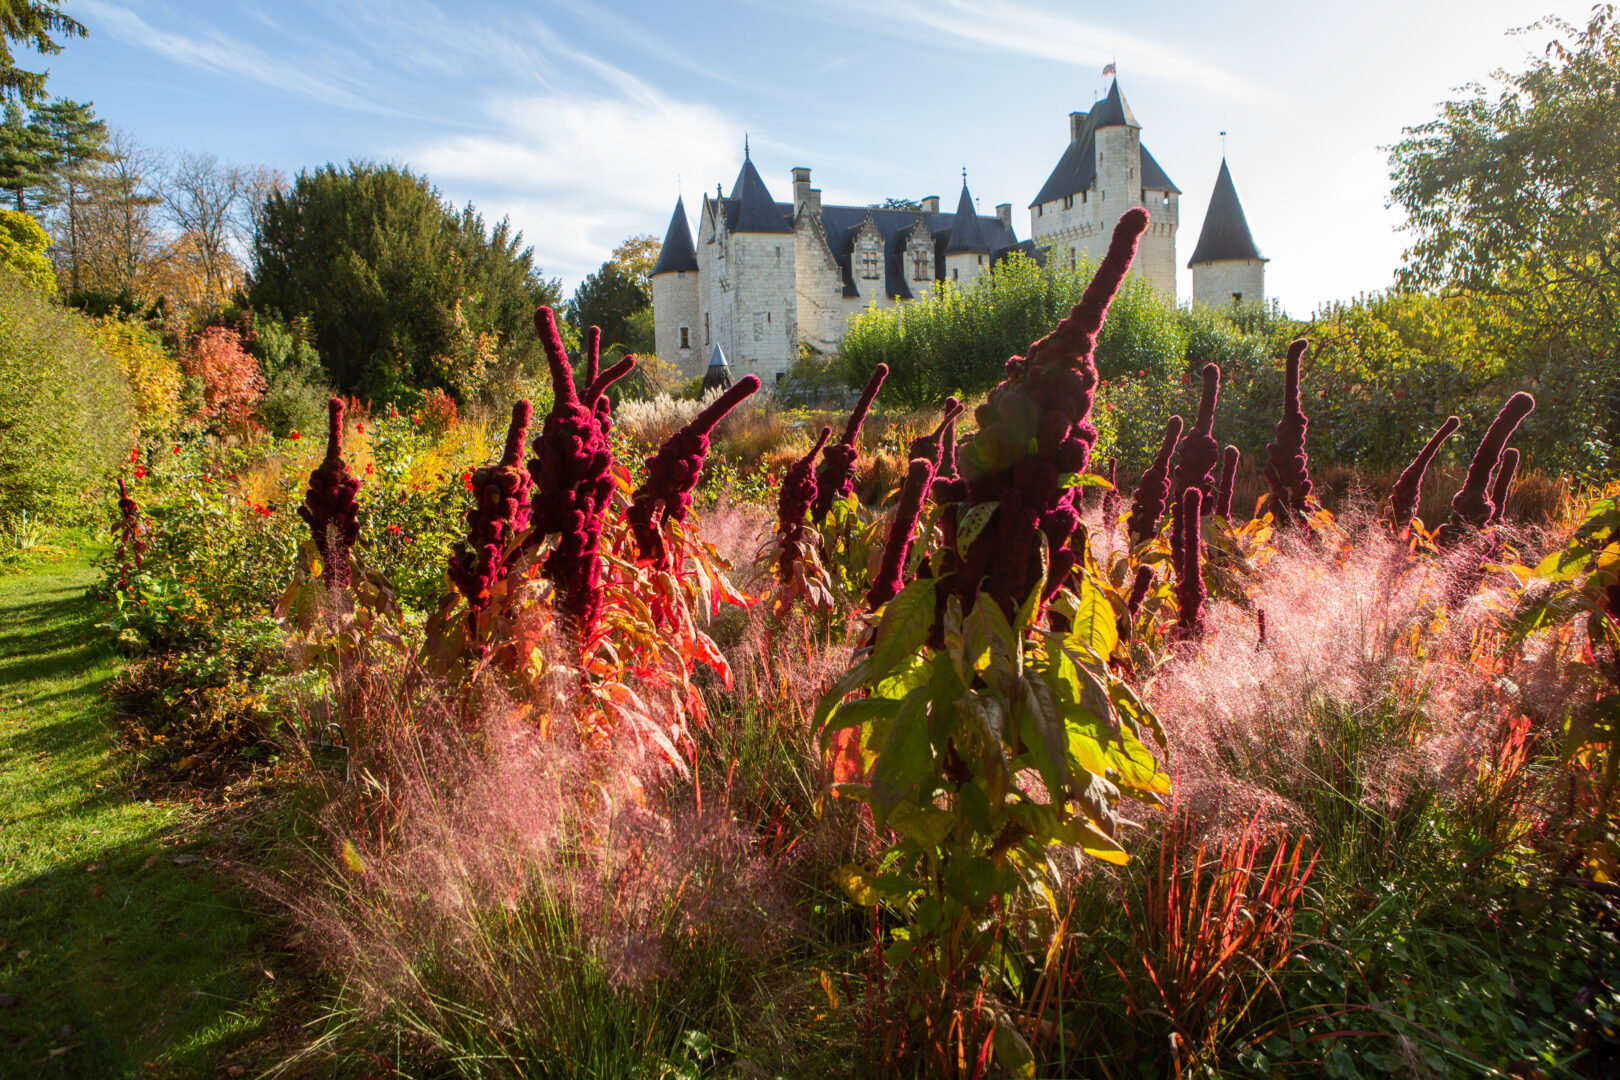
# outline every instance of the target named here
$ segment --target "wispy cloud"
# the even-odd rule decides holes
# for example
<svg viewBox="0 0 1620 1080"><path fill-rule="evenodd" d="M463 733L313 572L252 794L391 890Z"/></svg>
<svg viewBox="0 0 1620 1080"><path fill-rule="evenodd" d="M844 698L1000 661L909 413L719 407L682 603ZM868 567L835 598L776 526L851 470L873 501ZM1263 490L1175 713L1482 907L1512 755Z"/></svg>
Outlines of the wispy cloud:
<svg viewBox="0 0 1620 1080"><path fill-rule="evenodd" d="M364 86L353 80L336 79L323 74L304 57L297 60L272 56L251 43L210 28L202 34L190 34L154 26L130 8L102 0L77 0L74 12L95 23L96 28L183 65L261 83L272 88L314 98L331 105L370 112L397 113L364 93Z"/></svg>
<svg viewBox="0 0 1620 1080"><path fill-rule="evenodd" d="M919 30L932 35L936 41L1046 60L1099 67L1116 60L1132 73L1195 87L1249 104L1265 100L1261 89L1248 80L1180 50L1110 27L1017 0L889 0L875 5L862 0L809 0L808 5L795 7L867 29L881 26L900 36L914 37Z"/></svg>

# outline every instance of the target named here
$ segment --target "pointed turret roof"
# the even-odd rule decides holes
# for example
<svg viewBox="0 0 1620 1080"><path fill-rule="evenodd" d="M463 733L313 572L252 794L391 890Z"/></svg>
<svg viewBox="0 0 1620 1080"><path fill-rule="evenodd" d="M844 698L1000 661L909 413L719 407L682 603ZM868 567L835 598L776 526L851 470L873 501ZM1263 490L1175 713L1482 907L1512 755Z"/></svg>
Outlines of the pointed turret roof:
<svg viewBox="0 0 1620 1080"><path fill-rule="evenodd" d="M782 210L775 202L745 150L745 160L728 198L736 207L734 214L728 214L730 230L735 233L786 233L792 231L792 227Z"/></svg>
<svg viewBox="0 0 1620 1080"><path fill-rule="evenodd" d="M1105 99L1096 103L1087 115L1034 200L1029 204L1031 208L1088 190L1096 178L1096 134L1099 129L1119 126L1140 127L1119 89L1117 78ZM1148 190L1161 190L1178 194L1180 190L1170 179L1145 146L1139 143L1141 188Z"/></svg>
<svg viewBox="0 0 1620 1080"><path fill-rule="evenodd" d="M705 372L702 383L702 389L705 393L713 389L726 389L733 385L729 365L719 344L715 343L712 350L710 363Z"/></svg>
<svg viewBox="0 0 1620 1080"><path fill-rule="evenodd" d="M1106 98L1093 109L1090 115L1094 128L1115 126L1141 127L1121 93L1117 77L1113 82Z"/></svg>
<svg viewBox="0 0 1620 1080"><path fill-rule="evenodd" d="M1197 244L1188 265L1228 260L1264 260L1255 243L1233 183L1227 163L1224 156Z"/></svg>
<svg viewBox="0 0 1620 1080"><path fill-rule="evenodd" d="M668 272L687 271L696 272L699 268L683 200L679 197L651 277Z"/></svg>
<svg viewBox="0 0 1620 1080"><path fill-rule="evenodd" d="M963 185L956 213L945 248L946 253L979 253L988 254L991 250L980 226L980 221L965 179Z"/></svg>

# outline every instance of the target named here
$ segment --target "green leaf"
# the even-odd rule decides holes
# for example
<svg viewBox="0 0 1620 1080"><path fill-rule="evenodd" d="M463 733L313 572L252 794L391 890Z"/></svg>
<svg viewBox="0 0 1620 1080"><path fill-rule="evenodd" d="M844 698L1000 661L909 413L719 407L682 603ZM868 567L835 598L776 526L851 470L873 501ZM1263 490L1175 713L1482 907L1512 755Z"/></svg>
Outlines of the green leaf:
<svg viewBox="0 0 1620 1080"><path fill-rule="evenodd" d="M978 504L969 508L958 518L956 541L958 554L965 559L969 548L990 522L999 506L999 502L992 501Z"/></svg>
<svg viewBox="0 0 1620 1080"><path fill-rule="evenodd" d="M1040 571L1030 591L1015 613L1014 625L1020 632L1030 626L1033 621L1040 599L1045 589L1050 569L1050 560L1049 541L1044 533L1038 533Z"/></svg>
<svg viewBox="0 0 1620 1080"><path fill-rule="evenodd" d="M867 684L870 670L869 660L863 660L846 672L819 700L811 727L812 734L818 733L831 715L843 702L848 695Z"/></svg>
<svg viewBox="0 0 1620 1080"><path fill-rule="evenodd" d="M892 717L898 710L900 702L890 698L868 697L845 702L836 707L830 719L819 732L824 746L828 736L841 729L867 724L876 719Z"/></svg>
<svg viewBox="0 0 1620 1080"><path fill-rule="evenodd" d="M1114 486L1103 476L1093 473L1071 473L1060 475L1058 482L1060 488L1084 487L1108 490L1113 490Z"/></svg>
<svg viewBox="0 0 1620 1080"><path fill-rule="evenodd" d="M1069 772L1068 759L1068 734L1050 687L1043 678L1019 679L1020 692L1019 701L1026 746L1052 798L1059 799L1066 790Z"/></svg>
<svg viewBox="0 0 1620 1080"><path fill-rule="evenodd" d="M1017 1080L1034 1080L1036 1069L1034 1054L1027 1041L1014 1025L1010 1016L1005 1013L997 1012L993 1039L993 1058L1004 1074Z"/></svg>
<svg viewBox="0 0 1620 1080"><path fill-rule="evenodd" d="M889 815L888 826L901 834L928 847L938 847L950 834L955 825L956 819L953 813L932 806L918 807L908 802L901 802Z"/></svg>
<svg viewBox="0 0 1620 1080"><path fill-rule="evenodd" d="M911 793L919 781L932 774L934 765L927 724L928 695L925 688L918 688L907 695L892 723L883 748L873 765L871 782L874 823L879 829L883 828L888 814L897 803Z"/></svg>
<svg viewBox="0 0 1620 1080"><path fill-rule="evenodd" d="M966 654L975 670L1000 676L999 685L1011 696L1013 686L1022 671L1022 651L1018 637L995 601L987 595L980 593L972 611L964 619Z"/></svg>
<svg viewBox="0 0 1620 1080"><path fill-rule="evenodd" d="M1091 653L1099 663L1106 662L1117 647L1119 639L1113 606L1089 575L1079 575L1077 585L1073 590L1073 608L1069 639Z"/></svg>
<svg viewBox="0 0 1620 1080"><path fill-rule="evenodd" d="M946 896L972 910L979 910L985 907L995 892L997 874L995 864L988 858L982 855L977 855L952 863L945 876L944 885Z"/></svg>

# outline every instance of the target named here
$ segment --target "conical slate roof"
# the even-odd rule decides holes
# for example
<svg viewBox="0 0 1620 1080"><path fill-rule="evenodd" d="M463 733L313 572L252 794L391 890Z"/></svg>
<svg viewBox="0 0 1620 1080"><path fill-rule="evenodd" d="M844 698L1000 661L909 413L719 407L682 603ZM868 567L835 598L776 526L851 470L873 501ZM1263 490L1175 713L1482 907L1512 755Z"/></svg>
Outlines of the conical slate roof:
<svg viewBox="0 0 1620 1080"><path fill-rule="evenodd" d="M964 181L955 217L945 249L946 253L981 253L988 254L991 250L980 226L980 221L967 185Z"/></svg>
<svg viewBox="0 0 1620 1080"><path fill-rule="evenodd" d="M651 276L669 272L686 271L695 272L699 270L694 245L682 199L678 197L677 204L663 242L657 262L651 272Z"/></svg>
<svg viewBox="0 0 1620 1080"><path fill-rule="evenodd" d="M712 350L710 364L705 372L701 386L704 393L714 389L726 389L733 385L729 365L719 344L715 344Z"/></svg>
<svg viewBox="0 0 1620 1080"><path fill-rule="evenodd" d="M736 205L736 213L729 226L733 233L791 233L792 226L772 197L750 159L747 155L729 197Z"/></svg>
<svg viewBox="0 0 1620 1080"><path fill-rule="evenodd" d="M1090 117L1094 128L1115 126L1141 127L1121 93L1117 78L1113 82L1106 98L1094 108Z"/></svg>
<svg viewBox="0 0 1620 1080"><path fill-rule="evenodd" d="M1250 230L1224 157L1220 169L1197 244L1188 265L1228 260L1263 260Z"/></svg>

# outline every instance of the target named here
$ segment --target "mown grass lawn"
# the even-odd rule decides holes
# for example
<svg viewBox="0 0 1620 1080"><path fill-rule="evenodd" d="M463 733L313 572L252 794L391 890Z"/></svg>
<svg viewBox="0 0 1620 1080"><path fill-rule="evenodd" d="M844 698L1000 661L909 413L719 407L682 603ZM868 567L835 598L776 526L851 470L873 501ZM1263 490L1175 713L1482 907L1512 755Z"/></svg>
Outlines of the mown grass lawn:
<svg viewBox="0 0 1620 1080"><path fill-rule="evenodd" d="M84 594L95 573L82 557L0 578L0 1077L185 1077L253 1074L261 1070L251 1043L265 1036L289 988L275 977L277 955L267 944L267 926L248 908L245 890L212 862L210 837L189 804L150 801L136 794L126 758L117 754L103 684L117 671L119 659L95 628L97 605Z"/></svg>

